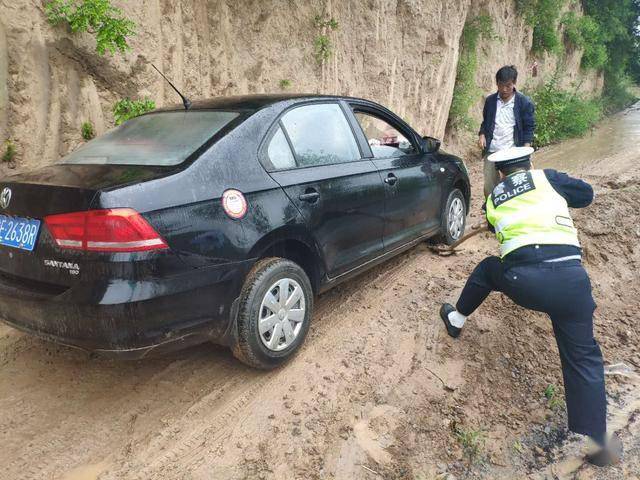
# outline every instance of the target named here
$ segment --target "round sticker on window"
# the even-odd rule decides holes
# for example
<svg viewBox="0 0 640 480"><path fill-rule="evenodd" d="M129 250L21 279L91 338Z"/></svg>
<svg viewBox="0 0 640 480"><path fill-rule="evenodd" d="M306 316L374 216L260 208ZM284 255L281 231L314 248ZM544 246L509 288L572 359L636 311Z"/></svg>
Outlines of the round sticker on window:
<svg viewBox="0 0 640 480"><path fill-rule="evenodd" d="M243 194L239 191L234 189L224 191L222 198L222 202L225 213L230 217L234 219L239 219L245 216L247 212L247 202Z"/></svg>

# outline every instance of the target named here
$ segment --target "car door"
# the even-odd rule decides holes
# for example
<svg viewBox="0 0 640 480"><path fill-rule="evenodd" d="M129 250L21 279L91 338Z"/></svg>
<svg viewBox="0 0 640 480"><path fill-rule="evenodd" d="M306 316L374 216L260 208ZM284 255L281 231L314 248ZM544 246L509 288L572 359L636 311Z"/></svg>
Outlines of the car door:
<svg viewBox="0 0 640 480"><path fill-rule="evenodd" d="M267 164L271 164L270 174L282 187L303 216L309 229L323 253L327 273L330 278L338 276L382 254L383 249L382 236L384 225L383 215L385 196L383 183L376 167L369 158L363 158L359 143L340 103L332 102L305 104L290 109L283 114L269 138L266 150Z"/></svg>
<svg viewBox="0 0 640 480"><path fill-rule="evenodd" d="M385 184L385 225L383 235L384 251L392 250L410 241L433 232L440 226L439 214L442 189L439 182L440 166L435 155L423 152L417 141L416 135L405 125L396 118L383 111L367 105L351 104L354 115L365 136L373 154L373 162L378 169Z"/></svg>

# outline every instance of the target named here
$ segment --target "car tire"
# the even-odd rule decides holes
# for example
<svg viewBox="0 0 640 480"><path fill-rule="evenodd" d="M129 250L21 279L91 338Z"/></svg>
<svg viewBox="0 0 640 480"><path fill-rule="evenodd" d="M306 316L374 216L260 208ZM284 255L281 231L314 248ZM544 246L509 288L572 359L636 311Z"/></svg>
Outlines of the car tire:
<svg viewBox="0 0 640 480"><path fill-rule="evenodd" d="M466 203L462 191L455 187L449 194L446 201L443 205L441 212L441 226L440 233L438 240L448 245L451 245L460 239L464 234L466 223Z"/></svg>
<svg viewBox="0 0 640 480"><path fill-rule="evenodd" d="M237 317L237 343L233 350L235 356L245 364L260 369L273 369L291 358L303 343L308 331L313 309L313 290L308 277L303 269L297 264L287 259L273 257L259 260L248 274L241 293ZM281 299L288 299L293 302L290 311L286 305L282 308ZM261 332L260 325L265 328L275 321L278 326L274 326L272 330ZM300 300L297 300L296 288L301 290Z"/></svg>

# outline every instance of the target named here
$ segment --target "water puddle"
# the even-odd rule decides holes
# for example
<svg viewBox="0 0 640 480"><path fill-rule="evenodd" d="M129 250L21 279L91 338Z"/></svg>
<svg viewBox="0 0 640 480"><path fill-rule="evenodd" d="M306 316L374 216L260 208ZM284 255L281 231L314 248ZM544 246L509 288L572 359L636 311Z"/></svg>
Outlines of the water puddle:
<svg viewBox="0 0 640 480"><path fill-rule="evenodd" d="M578 173L582 172L591 174L606 173L608 172L586 171L584 169L600 162L604 159L621 155L637 157L640 153L640 102L626 110L610 117L603 121L589 133L580 138L567 140L559 144L543 148L534 155L535 168L551 168Z"/></svg>
<svg viewBox="0 0 640 480"><path fill-rule="evenodd" d="M108 465L106 461L95 464L85 465L77 467L63 475L60 480L97 480L98 476L106 470Z"/></svg>
<svg viewBox="0 0 640 480"><path fill-rule="evenodd" d="M605 367L605 376L619 375L629 380L627 386L629 390L621 395L617 401L609 401L607 427L609 432L618 432L628 427L636 413L640 411L640 375L631 367L623 363L617 363ZM573 480L577 472L585 465L584 454L593 450L594 445L586 439L584 444L578 445L580 452L570 455L560 461L550 465L532 478L541 479L553 478L559 480Z"/></svg>

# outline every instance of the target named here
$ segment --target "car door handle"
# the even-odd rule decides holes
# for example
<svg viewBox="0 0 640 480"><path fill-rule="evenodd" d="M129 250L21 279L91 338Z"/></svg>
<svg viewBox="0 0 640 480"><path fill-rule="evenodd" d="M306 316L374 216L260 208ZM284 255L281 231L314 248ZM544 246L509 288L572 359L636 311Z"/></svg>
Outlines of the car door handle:
<svg viewBox="0 0 640 480"><path fill-rule="evenodd" d="M384 182L391 186L395 185L397 183L398 179L394 174L390 173L384 180Z"/></svg>
<svg viewBox="0 0 640 480"><path fill-rule="evenodd" d="M311 203L317 201L320 195L317 191L309 190L304 193L299 195L299 200L304 201Z"/></svg>

